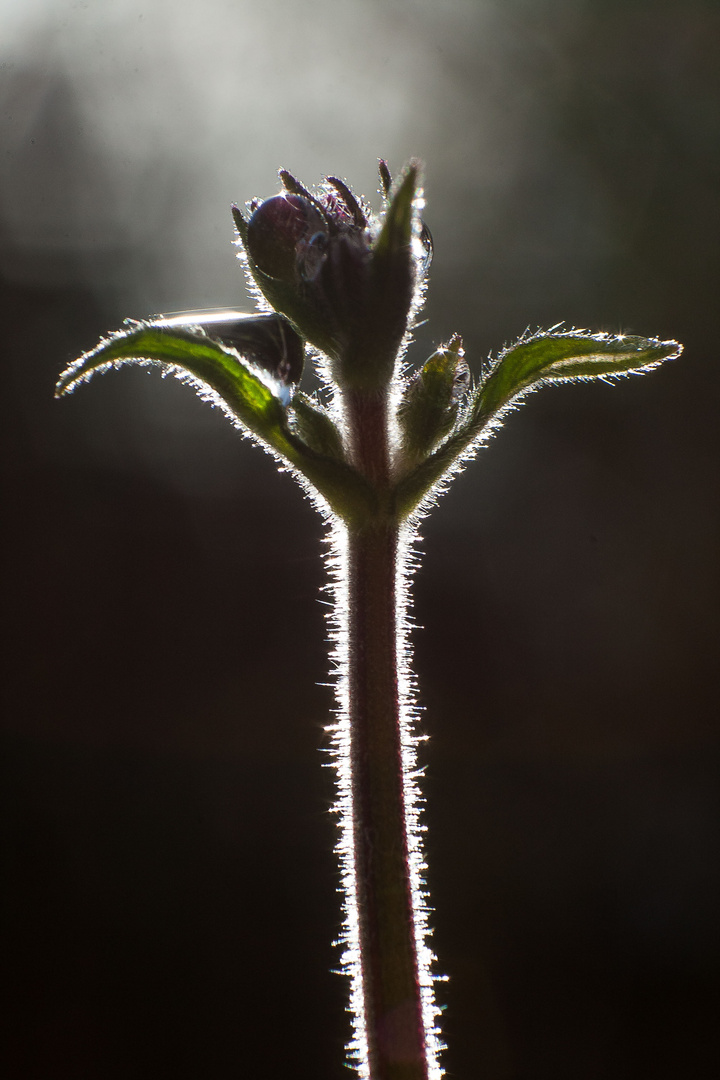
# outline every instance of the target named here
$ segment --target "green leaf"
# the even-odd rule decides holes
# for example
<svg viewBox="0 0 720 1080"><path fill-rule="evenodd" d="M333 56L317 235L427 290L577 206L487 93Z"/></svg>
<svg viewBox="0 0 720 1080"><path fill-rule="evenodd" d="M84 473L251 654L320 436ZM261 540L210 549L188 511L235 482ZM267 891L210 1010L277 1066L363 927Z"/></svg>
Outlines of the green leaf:
<svg viewBox="0 0 720 1080"><path fill-rule="evenodd" d="M575 331L539 333L522 339L501 353L488 376L476 389L448 439L422 463L399 481L396 491L397 513L401 519L411 513L445 476L449 476L479 441L498 426L504 413L525 394L543 385L568 381L609 380L624 375L645 373L666 360L678 357L683 349L677 342L623 335L593 334Z"/></svg>
<svg viewBox="0 0 720 1080"><path fill-rule="evenodd" d="M234 423L257 437L275 453L298 470L338 515L348 521L365 519L374 512L376 497L365 479L350 466L307 445L288 425L286 408L273 387L273 380L262 371L253 369L236 351L195 332L176 329L171 330L144 323L136 323L131 329L113 334L68 367L60 377L55 391L58 398L69 393L96 374L129 364L156 366L190 384L202 398L218 406Z"/></svg>
<svg viewBox="0 0 720 1080"><path fill-rule="evenodd" d="M573 331L559 333L541 333L521 340L501 353L490 375L477 393L474 411L477 418L492 415L529 390L543 384L617 376L648 371L667 359L674 358L682 351L678 343L625 335L590 334Z"/></svg>
<svg viewBox="0 0 720 1080"><path fill-rule="evenodd" d="M285 407L273 388L271 379L245 362L237 352L199 333L178 329L171 330L140 322L130 329L112 335L67 368L58 381L56 396L61 396L72 391L95 374L128 364L154 365L188 383L205 399L220 407L229 416L283 454L285 450Z"/></svg>

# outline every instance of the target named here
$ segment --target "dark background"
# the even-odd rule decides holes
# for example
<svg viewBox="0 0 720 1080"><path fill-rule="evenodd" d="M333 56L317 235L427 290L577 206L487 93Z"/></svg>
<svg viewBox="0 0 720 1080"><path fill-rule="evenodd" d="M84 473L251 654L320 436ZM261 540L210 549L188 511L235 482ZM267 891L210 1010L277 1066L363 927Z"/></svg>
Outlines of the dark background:
<svg viewBox="0 0 720 1080"><path fill-rule="evenodd" d="M437 251L415 361L459 329L473 367L527 327L558 323L679 338L685 356L645 379L543 391L516 413L423 525L423 565L416 578L416 657L427 733L427 844L445 1017L448 1075L466 1080L631 1080L718 1076L719 851L718 762L719 356L720 5L710 0L384 0L130 2L3 1L0 46L0 214L5 672L1 803L3 1028L0 1073L11 1080L238 1077L340 1080L348 1023L333 941L339 926L331 774L318 751L331 703L326 671L321 523L292 481L181 385L135 369L105 377L58 404L51 396L58 370L129 315L247 302L233 250L229 203L274 193L280 164L310 183L333 171L374 199L378 154L396 169L413 153L427 161L427 216Z"/></svg>

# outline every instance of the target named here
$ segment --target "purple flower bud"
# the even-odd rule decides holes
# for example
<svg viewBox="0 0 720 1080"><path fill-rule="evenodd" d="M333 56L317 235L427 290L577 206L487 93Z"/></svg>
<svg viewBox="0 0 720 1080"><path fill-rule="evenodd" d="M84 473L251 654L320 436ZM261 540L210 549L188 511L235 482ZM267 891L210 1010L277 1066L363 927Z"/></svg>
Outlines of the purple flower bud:
<svg viewBox="0 0 720 1080"><path fill-rule="evenodd" d="M286 191L253 206L249 221L234 207L235 220L248 258L248 267L257 286L273 309L285 316L301 336L329 356L336 377L343 385L374 387L388 384L413 312L418 308L431 243L428 235L422 237L424 257L416 251L422 225L417 217L419 182L417 164L411 164L378 219L337 177L328 177L316 195L310 193L283 169L279 175Z"/></svg>
<svg viewBox="0 0 720 1080"><path fill-rule="evenodd" d="M323 217L313 203L299 195L286 193L264 200L254 211L247 225L247 241L248 251L256 267L268 277L288 283L295 281L298 275L300 262L307 259L305 251L315 243L316 248L320 246L315 238L326 237L326 225ZM314 269L318 260L315 256L310 261Z"/></svg>

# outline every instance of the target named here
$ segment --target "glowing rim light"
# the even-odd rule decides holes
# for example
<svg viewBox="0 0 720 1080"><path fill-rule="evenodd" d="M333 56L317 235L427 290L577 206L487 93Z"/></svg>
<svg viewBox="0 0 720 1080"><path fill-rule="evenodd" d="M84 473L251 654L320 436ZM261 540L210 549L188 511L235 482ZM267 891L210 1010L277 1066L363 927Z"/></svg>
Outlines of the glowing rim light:
<svg viewBox="0 0 720 1080"><path fill-rule="evenodd" d="M396 561L396 648L398 676L399 717L402 753L404 794L409 866L419 984L420 988L429 1080L440 1080L444 1073L437 1056L445 1048L437 1021L441 1011L435 1000L434 983L448 978L434 975L431 967L437 961L427 941L431 934L429 893L423 876L427 868L424 856L422 838L426 830L421 821L423 800L417 780L425 771L417 765L417 746L428 737L416 733L419 717L416 680L412 667L412 650L409 633L414 625L409 615L411 578L419 562L413 547L418 538L417 526L405 523L399 531Z"/></svg>
<svg viewBox="0 0 720 1080"><path fill-rule="evenodd" d="M326 729L332 736L331 754L337 778L337 798L333 809L339 818L340 835L336 848L340 863L343 904L343 922L341 936L336 944L341 947L341 972L350 978L349 1010L352 1017L352 1037L346 1049L360 1080L370 1080L355 866L349 702L349 638L348 537L346 528L335 520L326 541L329 547L328 564L333 602L328 617L329 622L337 722ZM437 1058L444 1047L437 1022L440 1010L435 1001L434 983L447 977L433 975L432 966L436 959L427 942L430 934L428 895L423 876L426 866L422 846L424 828L420 822L422 799L417 781L423 770L417 767L417 745L426 738L415 733L419 712L416 697L416 684L411 668L412 651L409 640L409 584L418 561L412 548L418 535L415 527L407 524L399 532L396 571L396 641L398 676L399 714L408 856L418 972L429 1080L439 1080L445 1073Z"/></svg>

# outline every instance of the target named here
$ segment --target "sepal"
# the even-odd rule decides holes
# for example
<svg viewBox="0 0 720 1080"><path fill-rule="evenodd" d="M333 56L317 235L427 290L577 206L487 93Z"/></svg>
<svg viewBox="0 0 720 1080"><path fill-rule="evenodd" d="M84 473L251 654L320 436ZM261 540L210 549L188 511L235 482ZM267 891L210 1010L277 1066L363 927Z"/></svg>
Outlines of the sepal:
<svg viewBox="0 0 720 1080"><path fill-rule="evenodd" d="M393 374L396 362L416 301L421 259L414 249L420 237L419 207L422 199L418 164L412 162L389 196L389 200L377 237L373 243L364 291L364 305L358 307L354 333L336 368L336 378L341 386L348 389L374 390L387 386Z"/></svg>

